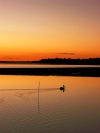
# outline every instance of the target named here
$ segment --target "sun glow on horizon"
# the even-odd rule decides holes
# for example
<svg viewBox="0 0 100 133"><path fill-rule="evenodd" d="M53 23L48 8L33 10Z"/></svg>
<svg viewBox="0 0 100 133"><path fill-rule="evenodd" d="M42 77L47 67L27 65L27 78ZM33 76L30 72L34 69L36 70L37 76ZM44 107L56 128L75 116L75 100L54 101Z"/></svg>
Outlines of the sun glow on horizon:
<svg viewBox="0 0 100 133"><path fill-rule="evenodd" d="M83 0L77 1L61 0L63 1L57 0L52 1L50 0L46 1L46 0L41 1L41 0L36 1L34 0L33 1L29 0L13 0L15 1L9 0L1 0L0 3L0 19L1 17L0 26L0 60L37 60L43 58L57 58L55 57L64 58L92 58L100 57L100 41L99 37L100 29L100 16L99 18L100 11L100 7L99 9L100 2L97 0L90 1L92 0L85 1ZM67 53L65 54L56 54L58 53ZM74 54L67 54L69 53L76 53Z"/></svg>

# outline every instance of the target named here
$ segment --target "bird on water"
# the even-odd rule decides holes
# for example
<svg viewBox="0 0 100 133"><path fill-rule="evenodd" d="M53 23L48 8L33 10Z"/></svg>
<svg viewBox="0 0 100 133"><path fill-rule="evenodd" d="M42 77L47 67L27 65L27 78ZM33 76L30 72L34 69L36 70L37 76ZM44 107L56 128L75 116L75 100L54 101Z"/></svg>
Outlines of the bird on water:
<svg viewBox="0 0 100 133"><path fill-rule="evenodd" d="M64 84L61 88L60 86L60 90L64 92L66 87L65 86Z"/></svg>

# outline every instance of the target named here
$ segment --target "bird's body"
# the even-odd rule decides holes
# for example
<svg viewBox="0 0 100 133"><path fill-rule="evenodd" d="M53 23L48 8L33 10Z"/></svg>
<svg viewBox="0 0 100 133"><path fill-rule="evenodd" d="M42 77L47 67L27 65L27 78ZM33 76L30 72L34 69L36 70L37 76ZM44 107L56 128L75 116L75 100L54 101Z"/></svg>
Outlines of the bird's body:
<svg viewBox="0 0 100 133"><path fill-rule="evenodd" d="M65 86L63 85L64 86L60 87L61 88L59 89L64 91L65 90Z"/></svg>

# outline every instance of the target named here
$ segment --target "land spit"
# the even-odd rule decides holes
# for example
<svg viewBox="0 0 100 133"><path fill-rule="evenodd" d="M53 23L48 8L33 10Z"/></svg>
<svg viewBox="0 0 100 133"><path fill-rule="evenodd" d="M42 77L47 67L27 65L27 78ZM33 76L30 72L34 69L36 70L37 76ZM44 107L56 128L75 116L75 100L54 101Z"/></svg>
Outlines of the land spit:
<svg viewBox="0 0 100 133"><path fill-rule="evenodd" d="M82 67L80 68L77 67L73 68L0 68L0 75L39 75L43 76L46 75L50 76L48 75L64 76L87 76L96 77L100 77L100 68L95 67L89 68L91 67Z"/></svg>

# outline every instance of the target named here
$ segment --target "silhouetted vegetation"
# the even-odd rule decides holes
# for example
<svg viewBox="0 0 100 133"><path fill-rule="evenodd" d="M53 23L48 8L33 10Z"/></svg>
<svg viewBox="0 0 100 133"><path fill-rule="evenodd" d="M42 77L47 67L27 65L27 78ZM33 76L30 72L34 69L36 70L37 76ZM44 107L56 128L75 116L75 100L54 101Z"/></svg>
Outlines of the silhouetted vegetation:
<svg viewBox="0 0 100 133"><path fill-rule="evenodd" d="M75 59L67 58L69 59L63 58L65 59L60 58L56 58L52 59L53 58L49 58L47 59L40 59L42 60L38 61L39 63L48 64L69 64L76 65L74 64L81 65L79 64L86 65L100 65L100 58L96 58L82 59Z"/></svg>
<svg viewBox="0 0 100 133"><path fill-rule="evenodd" d="M66 58L49 58L47 59L43 59L36 61L0 61L0 63L13 63L20 64L18 63L23 64L32 64L36 63L43 64L60 64L75 65L100 65L100 58L95 58L81 59L80 58L76 59Z"/></svg>
<svg viewBox="0 0 100 133"><path fill-rule="evenodd" d="M93 76L100 77L100 67L77 67L79 66L72 68L71 67L63 68L57 68L59 67L53 68L0 68L0 74L7 75L56 75L60 76L58 75L69 76ZM33 63L42 64L59 64L64 65L62 64L73 65L100 65L100 58L96 58L82 59L75 59L67 58L69 59L63 58L65 59L59 58L50 58L46 59L42 59L38 61L1 61L0 63L11 63L20 64L18 63L23 64L35 64Z"/></svg>

